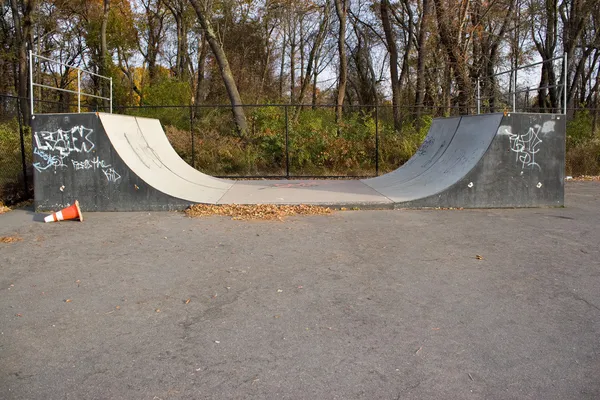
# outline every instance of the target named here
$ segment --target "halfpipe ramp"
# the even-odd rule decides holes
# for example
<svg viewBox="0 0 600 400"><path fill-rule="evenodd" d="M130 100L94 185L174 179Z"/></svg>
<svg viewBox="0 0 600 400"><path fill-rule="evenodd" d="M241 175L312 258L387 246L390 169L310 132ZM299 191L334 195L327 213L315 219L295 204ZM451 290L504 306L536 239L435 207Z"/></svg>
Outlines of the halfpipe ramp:
<svg viewBox="0 0 600 400"><path fill-rule="evenodd" d="M158 120L138 117L98 113L77 114L40 114L33 118L33 134L35 206L38 211L60 209L78 199L84 211L176 210L196 203L219 204L257 204L261 203L306 204L384 208L460 207L469 208L559 206L564 205L565 116L550 114L492 114L435 119L424 142L413 157L397 170L379 177L361 180L258 180L238 181L218 179L197 171L180 158L170 144Z"/></svg>

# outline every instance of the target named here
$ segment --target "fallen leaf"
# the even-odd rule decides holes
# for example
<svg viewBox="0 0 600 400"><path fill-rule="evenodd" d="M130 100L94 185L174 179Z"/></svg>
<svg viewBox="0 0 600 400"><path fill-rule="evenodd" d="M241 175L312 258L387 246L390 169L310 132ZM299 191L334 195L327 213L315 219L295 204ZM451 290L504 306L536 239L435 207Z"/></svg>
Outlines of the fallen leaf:
<svg viewBox="0 0 600 400"><path fill-rule="evenodd" d="M216 344L220 344L220 341L215 341Z"/></svg>
<svg viewBox="0 0 600 400"><path fill-rule="evenodd" d="M67 299L66 298L65 303L69 303L73 301L71 299Z"/></svg>
<svg viewBox="0 0 600 400"><path fill-rule="evenodd" d="M277 319L281 318L280 317L280 315L276 315L272 318Z"/></svg>
<svg viewBox="0 0 600 400"><path fill-rule="evenodd" d="M475 258L478 260L482 260L483 258L484 257L480 255L476 255Z"/></svg>
<svg viewBox="0 0 600 400"><path fill-rule="evenodd" d="M186 299L184 303L186 304L189 304L191 300L189 297L187 300Z"/></svg>
<svg viewBox="0 0 600 400"><path fill-rule="evenodd" d="M16 317L22 317L22 314L19 313L14 315L18 316Z"/></svg>
<svg viewBox="0 0 600 400"><path fill-rule="evenodd" d="M157 313L160 313L162 311L159 309L155 309L156 314Z"/></svg>
<svg viewBox="0 0 600 400"><path fill-rule="evenodd" d="M418 354L422 349L422 345L415 353L415 355L419 355Z"/></svg>
<svg viewBox="0 0 600 400"><path fill-rule="evenodd" d="M119 306L116 306L115 309L118 310L122 307Z"/></svg>
<svg viewBox="0 0 600 400"><path fill-rule="evenodd" d="M10 208L5 206L1 201L0 204L0 214L6 213L7 212L12 210Z"/></svg>
<svg viewBox="0 0 600 400"><path fill-rule="evenodd" d="M284 291L282 289L278 289L277 292L277 293L281 293Z"/></svg>

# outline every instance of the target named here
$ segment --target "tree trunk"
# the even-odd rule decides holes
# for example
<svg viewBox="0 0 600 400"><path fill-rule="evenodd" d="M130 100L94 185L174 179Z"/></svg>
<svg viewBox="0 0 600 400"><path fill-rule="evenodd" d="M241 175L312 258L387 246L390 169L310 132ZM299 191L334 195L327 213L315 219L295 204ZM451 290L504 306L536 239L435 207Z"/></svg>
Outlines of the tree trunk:
<svg viewBox="0 0 600 400"><path fill-rule="evenodd" d="M107 28L110 9L110 0L103 0L103 14L101 26L101 45L99 61L100 61L99 75L108 76L108 61L107 57L108 53L107 38ZM105 79L99 78L100 95L107 98L110 94L108 88L110 83ZM111 102L107 100L102 100L103 104L103 111L107 112Z"/></svg>
<svg viewBox="0 0 600 400"><path fill-rule="evenodd" d="M318 54L323 44L329 24L329 18L328 7L325 5L325 12L323 18L320 23L318 31L313 44L310 50L306 66L306 72L301 74L302 77L299 98L300 104L303 104L304 97L313 77L313 71L317 69L317 64ZM298 119L301 107L297 107L295 113L294 118L295 122ZM315 100L313 96L313 103Z"/></svg>
<svg viewBox="0 0 600 400"><path fill-rule="evenodd" d="M230 99L233 114L238 134L243 135L247 132L247 123L243 107L241 107L242 101L226 55L218 40L215 32L205 10L200 5L199 0L190 0L191 3L195 10L204 33L205 37L209 44L219 66L222 78Z"/></svg>
<svg viewBox="0 0 600 400"><path fill-rule="evenodd" d="M208 53L208 47L207 42L204 36L199 39L198 59L197 74L198 75L197 80L195 98L194 104L200 104L202 101L203 85L205 77L205 70L206 60Z"/></svg>
<svg viewBox="0 0 600 400"><path fill-rule="evenodd" d="M426 42L426 32L429 14L429 0L422 0L423 8L417 43L418 50L417 61L417 75L416 90L415 103L417 114L417 127L420 127L421 116L423 111L424 97L424 82Z"/></svg>
<svg viewBox="0 0 600 400"><path fill-rule="evenodd" d="M334 0L335 4L336 12L339 21L338 42L338 49L340 61L339 79L336 109L336 120L339 124L342 120L343 114L343 106L347 82L347 60L345 39L346 37L346 26L348 7L347 0Z"/></svg>
<svg viewBox="0 0 600 400"><path fill-rule="evenodd" d="M287 45L287 34L285 28L283 31L283 37L281 53L280 73L279 78L279 99L283 99L284 82L285 60L285 52Z"/></svg>
<svg viewBox="0 0 600 400"><path fill-rule="evenodd" d="M464 114L468 114L471 108L472 90L469 67L467 61L467 56L461 48L460 44L463 38L462 25L457 31L451 20L453 13L446 8L445 0L434 0L436 11L438 29L439 33L440 41L446 51L454 76L457 86L458 93L459 111Z"/></svg>
<svg viewBox="0 0 600 400"><path fill-rule="evenodd" d="M36 7L36 0L23 1L19 2L16 0L10 0L14 26L15 43L17 47L16 52L18 69L17 67L16 86L18 96L24 99L28 97L29 93L28 80L28 49L32 49L31 35L32 31L32 15L33 11ZM29 121L33 110L30 110L29 102L22 100L20 103L20 111L25 121ZM29 95L33 96L33 92Z"/></svg>
<svg viewBox="0 0 600 400"><path fill-rule="evenodd" d="M402 129L402 124L399 107L400 105L400 99L398 63L398 53L396 43L396 39L390 20L390 4L389 0L382 0L380 4L381 18L386 40L386 46L390 56L390 74L392 93L392 103L393 109L394 127L397 132L400 133Z"/></svg>
<svg viewBox="0 0 600 400"><path fill-rule="evenodd" d="M296 26L295 17L291 17L294 18L292 23L290 23L290 36L289 34L290 40L290 104L294 105L295 101L295 69L296 47Z"/></svg>

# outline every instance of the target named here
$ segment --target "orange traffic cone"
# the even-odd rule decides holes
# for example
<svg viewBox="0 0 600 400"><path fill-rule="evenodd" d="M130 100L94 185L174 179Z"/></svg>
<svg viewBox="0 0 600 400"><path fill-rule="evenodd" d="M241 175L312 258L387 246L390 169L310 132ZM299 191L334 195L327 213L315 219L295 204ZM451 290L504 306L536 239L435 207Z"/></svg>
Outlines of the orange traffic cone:
<svg viewBox="0 0 600 400"><path fill-rule="evenodd" d="M83 221L83 216L80 209L78 200L75 200L74 204L50 215L46 216L44 220L46 223L51 222L63 221L64 220L79 219L79 221Z"/></svg>

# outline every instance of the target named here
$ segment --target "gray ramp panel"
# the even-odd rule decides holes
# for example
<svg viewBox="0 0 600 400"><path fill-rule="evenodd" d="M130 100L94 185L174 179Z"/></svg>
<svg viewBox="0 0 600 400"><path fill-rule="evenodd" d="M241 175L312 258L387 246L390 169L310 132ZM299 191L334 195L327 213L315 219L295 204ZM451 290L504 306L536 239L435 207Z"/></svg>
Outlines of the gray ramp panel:
<svg viewBox="0 0 600 400"><path fill-rule="evenodd" d="M48 114L36 115L32 120L34 160L34 206L37 211L59 210L78 200L83 211L154 211L181 209L187 206L189 202L166 195L148 184L133 172L114 149L97 114L93 113L79 114Z"/></svg>
<svg viewBox="0 0 600 400"><path fill-rule="evenodd" d="M186 172L183 176L176 173L183 169L177 165L171 166L173 159L164 149L156 148L151 145L161 145L155 136L159 134L165 135L161 128L159 133L155 124L154 128L144 120L140 125L135 117L111 114L100 114L100 119L114 149L125 162L130 169L150 186L170 196L191 202L215 204L226 192L232 186L195 170L194 178L188 179L190 174ZM144 136L144 128L149 129ZM149 137L150 141L145 137Z"/></svg>
<svg viewBox="0 0 600 400"><path fill-rule="evenodd" d="M488 115L466 116L462 117L456 132L446 151L439 157L431 167L410 181L379 191L396 203L404 203L428 197L446 190L461 179L475 167L490 145L501 122L503 114L489 114Z"/></svg>
<svg viewBox="0 0 600 400"><path fill-rule="evenodd" d="M454 117L450 118L438 118L433 120L428 132L427 136L415 154L403 165L397 169L387 174L374 178L365 179L361 181L377 191L385 191L396 186L413 179L424 172L433 165L441 157L448 147L457 130L461 117Z"/></svg>
<svg viewBox="0 0 600 400"><path fill-rule="evenodd" d="M564 205L565 149L566 121L564 115L512 113L503 118L488 149L476 166L457 182L447 189L434 195L396 204L396 208L413 207L454 207L477 208L526 207L555 207Z"/></svg>

